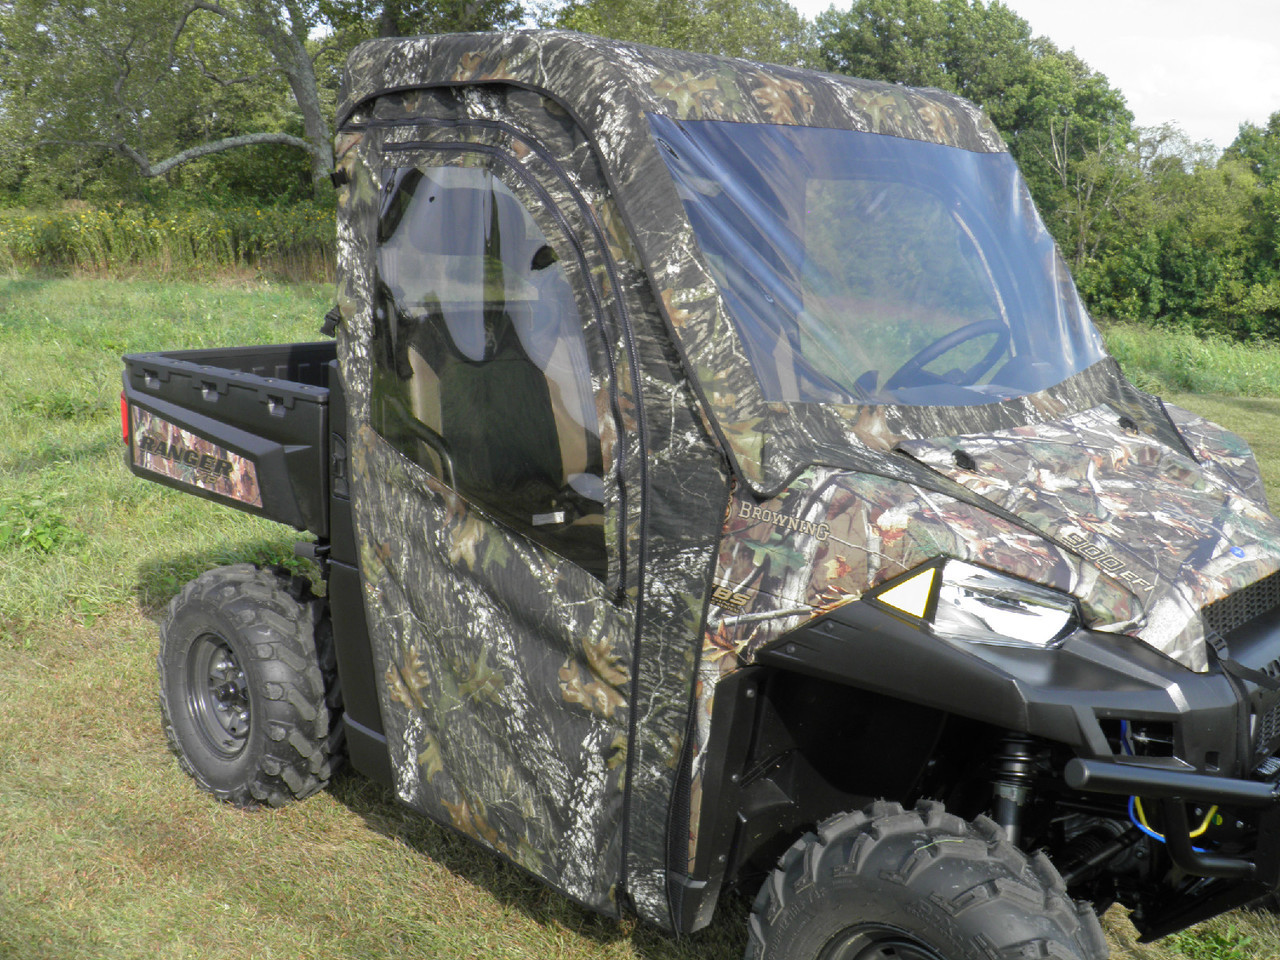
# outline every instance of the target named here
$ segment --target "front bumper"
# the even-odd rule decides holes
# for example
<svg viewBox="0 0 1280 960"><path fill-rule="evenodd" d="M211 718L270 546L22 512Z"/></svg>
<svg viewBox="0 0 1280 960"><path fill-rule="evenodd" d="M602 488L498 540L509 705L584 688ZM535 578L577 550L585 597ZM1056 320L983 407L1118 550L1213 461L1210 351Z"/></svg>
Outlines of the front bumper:
<svg viewBox="0 0 1280 960"><path fill-rule="evenodd" d="M1280 884L1280 779L1264 781L1220 777L1191 772L1077 758L1067 762L1064 781L1075 790L1159 800L1166 829L1166 845L1173 863L1188 874L1205 877L1255 880L1271 890ZM1224 856L1197 850L1192 846L1186 808L1187 801L1200 801L1233 808L1258 808L1257 844L1253 855Z"/></svg>
<svg viewBox="0 0 1280 960"><path fill-rule="evenodd" d="M1065 784L1076 793L1139 797L1157 814L1169 839L1164 846L1175 868L1164 895L1153 897L1131 917L1147 941L1280 890L1280 762L1268 759L1279 744L1271 727L1280 707L1280 694L1217 670L1195 674L1135 638L1079 630L1054 650L949 643L871 603L854 601L808 623L760 651L757 663L833 680L1060 744L1076 755L1065 768ZM1267 614L1228 637L1232 656L1254 670L1280 675L1280 613ZM1218 804L1236 826L1234 842L1197 850L1189 836L1187 803ZM1123 731L1164 731L1141 744Z"/></svg>

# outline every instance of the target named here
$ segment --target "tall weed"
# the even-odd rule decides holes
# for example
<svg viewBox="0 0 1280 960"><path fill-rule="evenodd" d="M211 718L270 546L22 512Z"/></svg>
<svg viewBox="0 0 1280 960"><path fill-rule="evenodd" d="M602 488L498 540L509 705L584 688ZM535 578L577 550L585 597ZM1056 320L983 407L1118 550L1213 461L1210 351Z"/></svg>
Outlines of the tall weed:
<svg viewBox="0 0 1280 960"><path fill-rule="evenodd" d="M1174 393L1216 394L1244 397L1280 397L1280 344L1270 341L1241 342L1218 335L1198 335L1187 329L1159 327L1129 322L1101 323L1101 327L1108 350L1118 361L1129 379L1141 389L1155 394Z"/></svg>
<svg viewBox="0 0 1280 960"><path fill-rule="evenodd" d="M65 543L77 540L77 534L61 515L49 509L48 505L41 499L0 498L0 553L9 550L27 549L46 554L52 553Z"/></svg>
<svg viewBox="0 0 1280 960"><path fill-rule="evenodd" d="M87 277L192 279L248 271L291 281L332 280L335 243L333 209L313 201L279 206L234 206L166 211L123 206L101 209L78 203L59 210L0 210L0 270L7 272L67 273Z"/></svg>

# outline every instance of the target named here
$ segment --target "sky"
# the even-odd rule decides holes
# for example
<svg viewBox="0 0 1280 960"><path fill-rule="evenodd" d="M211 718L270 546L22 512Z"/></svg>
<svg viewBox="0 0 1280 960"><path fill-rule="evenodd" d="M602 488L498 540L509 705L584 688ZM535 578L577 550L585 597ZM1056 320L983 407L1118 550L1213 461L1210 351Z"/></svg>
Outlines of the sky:
<svg viewBox="0 0 1280 960"><path fill-rule="evenodd" d="M1034 34L1050 37L1060 48L1071 49L1122 93L1139 126L1157 126L1167 122L1175 123L1194 141L1209 141L1219 150L1232 143L1242 122L1264 125L1271 114L1280 110L1280 0L1004 0L1005 4L1030 24ZM829 7L832 0L791 0L808 18ZM837 9L848 9L849 0L836 0Z"/></svg>

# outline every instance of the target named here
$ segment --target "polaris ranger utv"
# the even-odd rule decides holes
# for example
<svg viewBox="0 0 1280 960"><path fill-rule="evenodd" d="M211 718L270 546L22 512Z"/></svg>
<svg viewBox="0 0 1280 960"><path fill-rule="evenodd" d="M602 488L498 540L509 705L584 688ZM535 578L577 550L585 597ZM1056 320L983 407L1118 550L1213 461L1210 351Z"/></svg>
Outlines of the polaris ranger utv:
<svg viewBox="0 0 1280 960"><path fill-rule="evenodd" d="M204 789L235 804L278 804L316 792L344 759L417 811L466 834L590 909L637 915L679 935L705 926L726 889L756 890L747 955L788 958L1100 958L1107 952L1095 912L1119 901L1150 939L1271 893L1280 880L1280 538L1247 445L1222 429L1133 388L1106 353L999 134L971 103L939 93L555 32L373 40L350 56L338 111L338 303L327 324L337 342L127 356L124 397L130 468L138 475L311 532L326 596L278 573L242 566L205 573L173 600L162 627L160 669L165 728L184 767Z"/></svg>

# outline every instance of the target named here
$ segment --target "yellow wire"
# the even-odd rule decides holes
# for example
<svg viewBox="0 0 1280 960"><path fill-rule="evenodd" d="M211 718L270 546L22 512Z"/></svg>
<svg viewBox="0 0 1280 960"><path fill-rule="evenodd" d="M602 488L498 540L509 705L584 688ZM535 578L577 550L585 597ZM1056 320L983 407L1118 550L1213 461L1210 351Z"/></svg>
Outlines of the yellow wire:
<svg viewBox="0 0 1280 960"><path fill-rule="evenodd" d="M1213 816L1219 810L1218 806L1214 805L1207 812L1200 826L1195 830L1190 832L1188 836L1193 839L1200 836L1206 832L1212 821ZM1135 811L1142 826L1156 833L1150 826L1147 821L1140 797L1134 796ZM1162 840L1164 835L1160 835Z"/></svg>
<svg viewBox="0 0 1280 960"><path fill-rule="evenodd" d="M1190 833L1188 837L1193 838L1198 837L1206 832L1211 823L1213 816L1218 810L1218 806L1214 805L1208 811L1200 827Z"/></svg>

